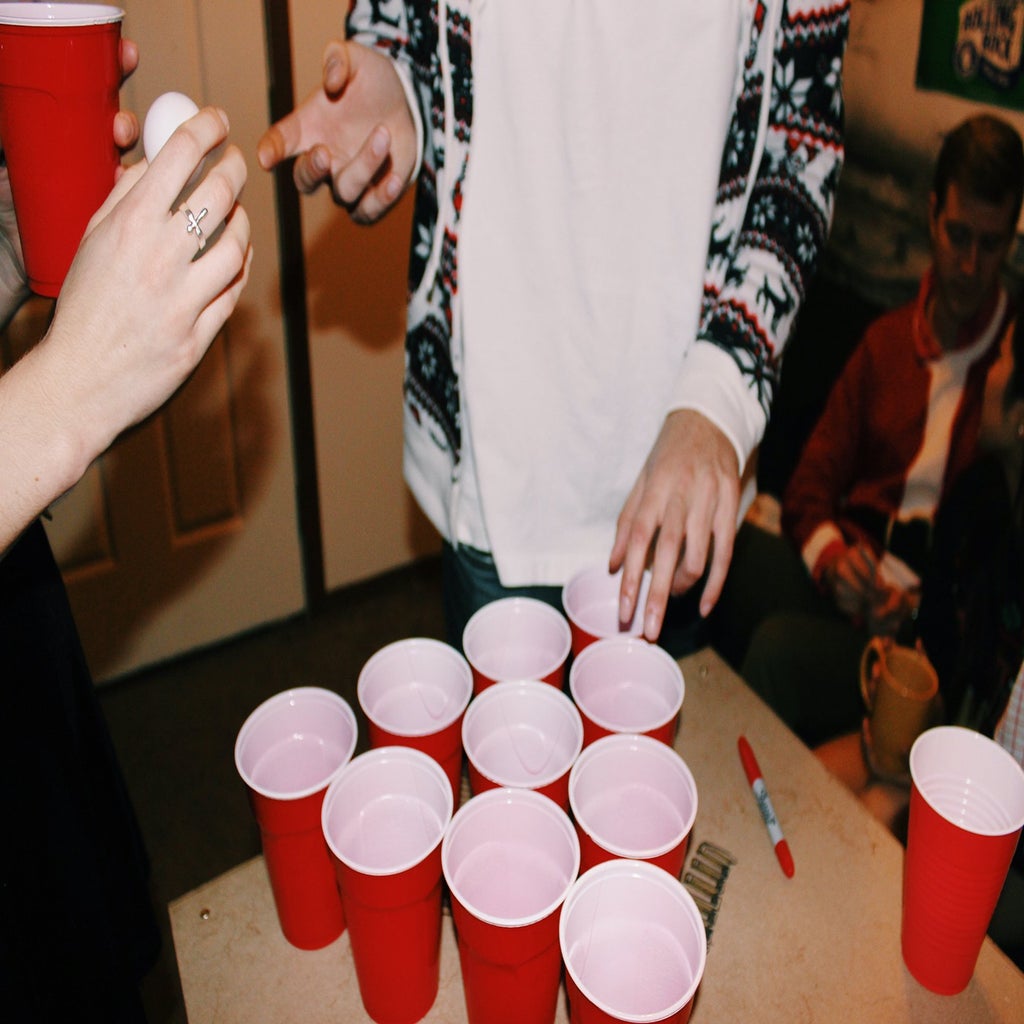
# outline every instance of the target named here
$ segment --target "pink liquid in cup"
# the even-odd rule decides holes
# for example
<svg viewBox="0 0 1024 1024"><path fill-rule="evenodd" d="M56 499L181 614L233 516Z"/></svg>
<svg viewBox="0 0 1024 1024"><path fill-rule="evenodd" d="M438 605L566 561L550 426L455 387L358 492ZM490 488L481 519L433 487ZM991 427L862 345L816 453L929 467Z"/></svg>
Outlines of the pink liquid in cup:
<svg viewBox="0 0 1024 1024"><path fill-rule="evenodd" d="M408 747L382 747L355 757L332 782L323 801L322 829L335 860L361 998L368 1015L379 1024L413 1024L427 1014L436 999L439 984L442 907L441 839L452 815L453 799L447 776L435 760L422 752Z"/></svg>
<svg viewBox="0 0 1024 1024"><path fill-rule="evenodd" d="M357 741L357 723L351 708L338 694L316 687L302 687L281 693L260 704L249 716L238 733L235 746L235 766L246 785L261 834L263 853L283 934L290 943L300 949L317 949L329 944L344 931L345 920L334 869L321 826L321 806L330 782L351 757Z"/></svg>
<svg viewBox="0 0 1024 1024"><path fill-rule="evenodd" d="M581 570L563 586L562 601L572 631L572 650L575 656L596 640L618 636L642 636L644 615L650 584L650 571L644 572L634 613L629 621L621 621L619 612L622 571L611 573L602 565Z"/></svg>
<svg viewBox="0 0 1024 1024"><path fill-rule="evenodd" d="M553 1024L561 975L558 927L560 906L579 868L579 839L567 815L554 802L533 790L492 789L467 801L454 816L442 843L442 866L451 896L469 1024Z"/></svg>
<svg viewBox="0 0 1024 1024"><path fill-rule="evenodd" d="M0 129L29 283L37 294L56 297L89 221L112 189L120 157L113 139L113 121L119 108L121 8L97 4L58 3L1 3L0 8Z"/></svg>
<svg viewBox="0 0 1024 1024"><path fill-rule="evenodd" d="M471 790L475 795L492 788L508 787L534 789L568 810L569 772L582 747L583 729L578 711L562 691L539 681L500 682L474 698L463 720L463 746L466 751Z"/></svg>
<svg viewBox="0 0 1024 1024"><path fill-rule="evenodd" d="M682 870L698 806L697 787L689 767L674 749L651 737L619 734L601 738L585 749L575 763L569 775L569 801L581 845L581 872L615 857L648 861L678 878Z"/></svg>
<svg viewBox="0 0 1024 1024"><path fill-rule="evenodd" d="M463 754L461 728L463 715L473 692L473 681L470 666L459 652L448 645L434 639L412 638L391 643L375 653L361 670L357 685L357 699L368 720L371 747L398 745L417 749L436 759L447 774L456 804L461 788Z"/></svg>
<svg viewBox="0 0 1024 1024"><path fill-rule="evenodd" d="M603 736L615 733L646 734L669 744L673 742L685 690L682 673L677 662L663 649L637 637L604 638L588 646L574 659L570 672L570 693L581 714L584 727L584 747Z"/></svg>
<svg viewBox="0 0 1024 1024"><path fill-rule="evenodd" d="M685 888L663 870L643 861L610 860L582 874L565 899L560 925L560 945L565 965L571 1024L632 1024L661 1021L684 1024L689 1018L696 992L703 975L707 952L706 932L698 908Z"/></svg>
<svg viewBox="0 0 1024 1024"><path fill-rule="evenodd" d="M912 786L903 886L902 955L908 970L921 984L933 992L952 995L967 987L1024 824L1024 772L1007 751L985 736L971 730L951 726L928 729L915 742L910 755Z"/></svg>
<svg viewBox="0 0 1024 1024"><path fill-rule="evenodd" d="M571 636L569 624L557 609L537 599L522 597L509 597L496 600L479 609L469 620L463 634L463 649L473 672L475 694L497 682L511 680L538 680L561 688L564 677L564 667L571 648Z"/></svg>

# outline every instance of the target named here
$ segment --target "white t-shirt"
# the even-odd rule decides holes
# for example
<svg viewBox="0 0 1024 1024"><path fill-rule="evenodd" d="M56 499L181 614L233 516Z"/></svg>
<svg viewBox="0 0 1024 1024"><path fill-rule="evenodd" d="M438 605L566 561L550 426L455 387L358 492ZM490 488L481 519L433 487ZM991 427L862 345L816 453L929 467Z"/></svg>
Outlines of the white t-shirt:
<svg viewBox="0 0 1024 1024"><path fill-rule="evenodd" d="M743 0L647 0L640 6L616 0L482 0L473 7L473 144L462 215L458 277L463 303L465 350L455 354L462 391L463 463L455 503L455 539L492 552L504 585L562 583L579 566L608 559L617 517L669 411L687 404L676 395L698 322L713 207L734 90L741 71L739 47Z"/></svg>

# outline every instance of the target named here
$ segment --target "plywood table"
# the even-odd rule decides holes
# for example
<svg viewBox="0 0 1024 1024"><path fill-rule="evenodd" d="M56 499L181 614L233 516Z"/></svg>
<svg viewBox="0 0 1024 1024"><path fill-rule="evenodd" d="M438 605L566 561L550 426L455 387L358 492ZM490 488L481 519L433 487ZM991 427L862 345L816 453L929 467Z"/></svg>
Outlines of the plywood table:
<svg viewBox="0 0 1024 1024"><path fill-rule="evenodd" d="M712 650L682 660L686 691L676 746L696 777L700 801L690 854L704 841L728 851L735 862L721 886L705 974L691 1019L693 1024L863 1021L908 1022L1024 1022L1024 975L987 939L973 981L961 996L943 997L925 991L902 966L899 939L903 849L818 762ZM280 935L263 860L259 856L173 902L170 915L186 1007L191 1024L302 1020L304 1024L369 1023L360 999L346 935L315 953L295 950ZM779 867L739 761L735 740L742 731L756 752L795 860L795 877L787 880ZM466 1024L456 943L450 917L442 928L441 987L427 1024ZM558 1006L557 1024L568 1022L564 997Z"/></svg>

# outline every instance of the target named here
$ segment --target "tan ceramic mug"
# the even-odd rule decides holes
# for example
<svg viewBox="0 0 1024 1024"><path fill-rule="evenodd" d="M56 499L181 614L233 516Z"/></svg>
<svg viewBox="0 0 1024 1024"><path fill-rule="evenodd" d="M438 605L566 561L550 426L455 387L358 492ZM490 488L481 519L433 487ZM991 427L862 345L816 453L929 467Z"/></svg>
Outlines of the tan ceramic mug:
<svg viewBox="0 0 1024 1024"><path fill-rule="evenodd" d="M860 687L869 718L872 767L881 774L903 777L909 770L909 752L917 736L932 724L937 708L938 678L934 668L923 651L876 637L867 644L862 655L860 669Z"/></svg>

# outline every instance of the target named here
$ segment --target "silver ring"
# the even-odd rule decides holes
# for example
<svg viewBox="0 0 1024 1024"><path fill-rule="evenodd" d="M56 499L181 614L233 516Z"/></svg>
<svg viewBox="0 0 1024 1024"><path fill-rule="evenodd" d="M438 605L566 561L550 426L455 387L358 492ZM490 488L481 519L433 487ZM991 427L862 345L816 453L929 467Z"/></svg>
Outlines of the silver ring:
<svg viewBox="0 0 1024 1024"><path fill-rule="evenodd" d="M207 208L202 208L198 214L194 214L191 209L183 206L181 210L186 217L187 222L186 227L187 234L195 234L199 253L203 250L205 243L204 233L200 223L204 217L209 213Z"/></svg>

